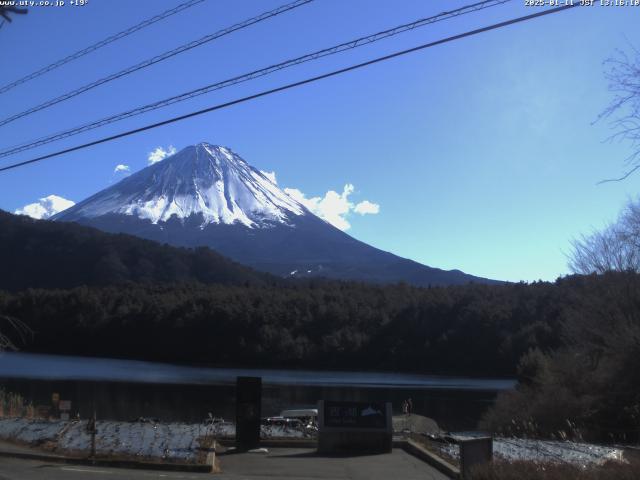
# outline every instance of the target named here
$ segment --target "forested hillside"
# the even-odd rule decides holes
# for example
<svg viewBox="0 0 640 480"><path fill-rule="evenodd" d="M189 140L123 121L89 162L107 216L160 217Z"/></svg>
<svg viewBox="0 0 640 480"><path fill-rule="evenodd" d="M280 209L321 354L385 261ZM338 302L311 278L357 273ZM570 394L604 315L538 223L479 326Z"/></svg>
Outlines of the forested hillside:
<svg viewBox="0 0 640 480"><path fill-rule="evenodd" d="M129 282L144 283L166 283L189 282L239 284L260 284L270 281L275 281L275 277L253 271L230 260L207 248L199 248L192 250L167 246L128 235L107 234L95 229L69 223L62 224L9 214L0 210L0 289L18 291L27 288L68 288L83 285L105 286Z"/></svg>
<svg viewBox="0 0 640 480"><path fill-rule="evenodd" d="M325 280L281 280L243 268L207 249L189 250L173 248L123 235L111 235L75 225L41 222L0 213L0 319L25 323L32 331L32 336L10 339L24 351L130 358L215 365L378 370L465 375L519 375L518 390L502 395L486 419L486 427L530 435L588 435L598 439L635 439L640 428L640 367L640 275L632 271L570 276L551 282L421 288L400 284L386 286Z"/></svg>

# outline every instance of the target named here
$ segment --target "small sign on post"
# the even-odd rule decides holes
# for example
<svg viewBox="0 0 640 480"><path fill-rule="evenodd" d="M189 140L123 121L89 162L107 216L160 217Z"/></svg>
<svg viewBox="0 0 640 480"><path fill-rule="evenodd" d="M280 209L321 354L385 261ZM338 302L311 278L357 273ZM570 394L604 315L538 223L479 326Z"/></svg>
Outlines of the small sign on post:
<svg viewBox="0 0 640 480"><path fill-rule="evenodd" d="M69 400L60 400L59 399L58 408L60 412L60 419L64 421L68 421L70 419L71 401Z"/></svg>
<svg viewBox="0 0 640 480"><path fill-rule="evenodd" d="M466 479L471 478L470 472L474 466L484 464L492 461L493 453L493 441L492 437L478 437L459 441L460 449L460 469L462 479Z"/></svg>

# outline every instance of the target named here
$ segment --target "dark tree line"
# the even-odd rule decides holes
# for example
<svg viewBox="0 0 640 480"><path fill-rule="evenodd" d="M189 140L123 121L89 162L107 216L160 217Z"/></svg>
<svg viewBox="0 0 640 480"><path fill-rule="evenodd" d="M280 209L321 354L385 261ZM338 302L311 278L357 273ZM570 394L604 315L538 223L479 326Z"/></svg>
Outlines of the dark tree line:
<svg viewBox="0 0 640 480"><path fill-rule="evenodd" d="M0 313L24 321L34 332L34 340L22 348L29 351L89 355L98 355L223 365L258 365L347 369L354 368L479 375L507 375L515 373L519 359L531 349L552 350L564 344L558 333L561 324L581 312L583 289L596 289L601 279L574 277L554 283L514 284L497 286L477 285L424 289L405 285L377 286L355 283L316 281L275 286L245 286L186 284L161 286L133 284L107 287L82 287L66 290L34 290L0 294Z"/></svg>
<svg viewBox="0 0 640 480"><path fill-rule="evenodd" d="M84 285L106 286L133 282L143 284L189 282L235 284L259 284L277 281L275 277L257 272L234 262L205 247L192 250L169 246L123 234L108 234L95 229L70 223L35 220L25 216L16 216L0 210L0 289L18 291L27 288L69 288Z"/></svg>
<svg viewBox="0 0 640 480"><path fill-rule="evenodd" d="M0 292L0 315L21 320L33 330L33 339L20 345L24 351L116 357L227 366L378 370L478 376L517 375L520 381L516 390L501 396L484 425L504 432L558 437L582 435L592 439L638 439L640 423L640 275L633 272L610 272L602 275L574 276L547 283L418 288L405 285L377 286L354 283L319 281L281 285L128 284L105 287L79 287L71 289L28 289L17 293Z"/></svg>

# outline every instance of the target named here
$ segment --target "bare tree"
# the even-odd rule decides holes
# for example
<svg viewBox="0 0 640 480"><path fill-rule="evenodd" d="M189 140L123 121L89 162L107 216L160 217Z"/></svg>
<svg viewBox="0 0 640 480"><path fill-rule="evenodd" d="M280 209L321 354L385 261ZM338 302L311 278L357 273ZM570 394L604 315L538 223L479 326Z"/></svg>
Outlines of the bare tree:
<svg viewBox="0 0 640 480"><path fill-rule="evenodd" d="M30 328L20 320L4 315L0 315L0 324L2 324L3 329L6 327L15 333L15 336L23 343L32 332ZM1 331L0 332L0 351L11 350L17 350L17 347L11 337Z"/></svg>
<svg viewBox="0 0 640 480"><path fill-rule="evenodd" d="M611 125L615 132L608 140L615 141L630 141L633 151L625 161L627 171L619 178L604 180L604 182L624 180L640 168L640 52L630 44L631 55L619 49L616 54L604 62L606 69L605 76L609 83L609 90L614 94L614 98L605 110L599 115L598 120L605 119L610 119Z"/></svg>
<svg viewBox="0 0 640 480"><path fill-rule="evenodd" d="M585 274L596 273L604 273L608 271L640 272L640 200L628 202L616 222L609 225L602 230L581 237L572 241L573 251L569 257L569 268L575 273Z"/></svg>

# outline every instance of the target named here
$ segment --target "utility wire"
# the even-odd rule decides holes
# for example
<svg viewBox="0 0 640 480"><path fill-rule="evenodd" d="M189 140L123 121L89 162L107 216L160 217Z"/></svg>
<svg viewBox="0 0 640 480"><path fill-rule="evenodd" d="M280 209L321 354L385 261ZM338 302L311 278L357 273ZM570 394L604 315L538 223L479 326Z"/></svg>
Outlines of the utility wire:
<svg viewBox="0 0 640 480"><path fill-rule="evenodd" d="M59 96L29 109L6 118L0 121L0 127L18 119L52 106L81 94L99 86L135 72L212 41L244 28L276 16L293 9L306 5L315 0L295 0L295 1L263 13L257 16L205 36L201 38L160 54L123 70L102 78Z"/></svg>
<svg viewBox="0 0 640 480"><path fill-rule="evenodd" d="M44 67L9 84L0 87L0 94L7 92L17 86L36 78L57 68L90 53L116 41L126 37L146 27L205 1L206 0L189 0L173 8L145 20L127 29L106 38L100 41L63 58Z"/></svg>
<svg viewBox="0 0 640 480"><path fill-rule="evenodd" d="M562 11L579 6L579 3L562 6L519 17L431 42L383 56L364 62L292 83L244 97L155 123L65 149L28 160L0 167L0 172L6 171L86 148L118 139L214 111L250 101L255 99L291 89L345 73L442 44L447 43L501 28L514 24L523 22Z"/></svg>
<svg viewBox="0 0 640 480"><path fill-rule="evenodd" d="M441 21L487 8L506 3L513 0L486 0L450 11L402 25L305 55L209 85L159 101L139 107L61 132L34 140L24 144L8 148L0 152L0 158L35 148L54 141L70 137L96 128L180 102L217 90L265 76L280 70L372 43L398 34Z"/></svg>

